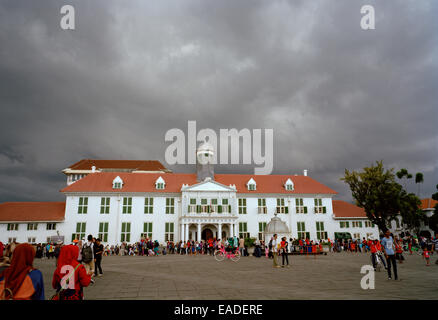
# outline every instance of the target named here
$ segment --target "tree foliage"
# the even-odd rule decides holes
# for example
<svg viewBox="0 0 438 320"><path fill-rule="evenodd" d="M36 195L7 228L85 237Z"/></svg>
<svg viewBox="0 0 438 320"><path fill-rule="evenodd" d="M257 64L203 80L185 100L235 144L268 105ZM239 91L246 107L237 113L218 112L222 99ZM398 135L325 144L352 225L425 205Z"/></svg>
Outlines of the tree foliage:
<svg viewBox="0 0 438 320"><path fill-rule="evenodd" d="M429 219L429 226L436 234L438 231L438 204L436 204L434 208L434 213ZM437 192L432 195L432 199L438 201L438 192ZM438 189L438 184L436 187L437 191Z"/></svg>
<svg viewBox="0 0 438 320"><path fill-rule="evenodd" d="M394 169L386 170L383 165L383 161L377 161L375 165L363 168L360 172L345 170L345 175L341 180L348 184L350 188L357 205L365 210L368 219L377 225L381 231L385 231L388 227L391 220L395 219L399 213L402 217L403 223L410 227L417 227L422 218L422 213L419 207L421 203L419 198L415 194L407 193L405 189L400 184L395 181ZM410 175L405 168L396 173L399 180L405 176Z"/></svg>

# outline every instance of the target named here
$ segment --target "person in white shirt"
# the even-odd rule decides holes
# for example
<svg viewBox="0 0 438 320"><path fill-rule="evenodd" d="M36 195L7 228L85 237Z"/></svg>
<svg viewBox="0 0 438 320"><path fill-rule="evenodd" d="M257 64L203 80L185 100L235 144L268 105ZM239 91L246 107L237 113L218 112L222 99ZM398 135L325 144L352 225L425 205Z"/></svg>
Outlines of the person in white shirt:
<svg viewBox="0 0 438 320"><path fill-rule="evenodd" d="M277 262L278 256L278 247L277 234L274 234L272 241L273 260L273 267L276 268L280 268L280 266L278 264L278 260Z"/></svg>

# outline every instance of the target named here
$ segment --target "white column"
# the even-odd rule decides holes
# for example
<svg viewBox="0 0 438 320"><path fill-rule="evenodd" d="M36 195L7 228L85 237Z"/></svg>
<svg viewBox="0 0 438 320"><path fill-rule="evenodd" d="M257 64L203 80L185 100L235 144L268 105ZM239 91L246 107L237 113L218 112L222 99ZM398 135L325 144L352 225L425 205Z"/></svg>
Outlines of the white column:
<svg viewBox="0 0 438 320"><path fill-rule="evenodd" d="M222 225L220 222L218 225L218 238L222 240Z"/></svg>
<svg viewBox="0 0 438 320"><path fill-rule="evenodd" d="M200 242L201 240L201 223L198 223L197 236L197 241Z"/></svg>
<svg viewBox="0 0 438 320"><path fill-rule="evenodd" d="M185 241L190 240L192 239L189 239L189 224L187 224L189 223L185 224Z"/></svg>
<svg viewBox="0 0 438 320"><path fill-rule="evenodd" d="M232 228L232 235L233 237L237 234L235 234L235 228L236 230L235 225L234 223L230 225Z"/></svg>
<svg viewBox="0 0 438 320"><path fill-rule="evenodd" d="M184 225L185 224L181 223L180 234L180 240L184 242L185 241L184 234Z"/></svg>

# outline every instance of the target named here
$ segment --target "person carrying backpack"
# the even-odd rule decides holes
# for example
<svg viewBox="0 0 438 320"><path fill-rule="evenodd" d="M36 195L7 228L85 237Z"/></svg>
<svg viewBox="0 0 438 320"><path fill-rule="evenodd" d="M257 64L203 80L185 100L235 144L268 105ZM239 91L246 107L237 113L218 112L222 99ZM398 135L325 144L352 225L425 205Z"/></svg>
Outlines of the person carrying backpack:
<svg viewBox="0 0 438 320"><path fill-rule="evenodd" d="M88 241L83 245L81 255L82 253L82 262L84 265L87 272L87 273L91 273L93 275L95 268L94 246L92 235L88 235Z"/></svg>
<svg viewBox="0 0 438 320"><path fill-rule="evenodd" d="M92 271L87 273L85 266L81 264L77 261L79 254L79 248L74 245L69 245L62 247L58 260L57 267L53 275L52 286L58 292L53 296L51 300L83 300L83 287L87 287L92 282L91 277ZM61 283L63 278L65 280L65 284Z"/></svg>
<svg viewBox="0 0 438 320"><path fill-rule="evenodd" d="M35 255L35 249L30 244L24 243L17 246L14 250L10 266L0 274L0 300L45 300L43 277L41 272L33 267L33 263Z"/></svg>

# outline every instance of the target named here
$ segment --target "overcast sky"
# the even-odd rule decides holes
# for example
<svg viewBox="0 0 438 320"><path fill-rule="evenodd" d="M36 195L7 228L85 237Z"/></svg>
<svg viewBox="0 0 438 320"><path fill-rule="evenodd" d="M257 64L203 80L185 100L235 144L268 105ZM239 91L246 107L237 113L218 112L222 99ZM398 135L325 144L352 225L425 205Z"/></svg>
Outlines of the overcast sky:
<svg viewBox="0 0 438 320"><path fill-rule="evenodd" d="M48 1L0 0L0 201L38 201L63 200L64 196L58 192L66 183L61 170L84 158L115 159L158 159L165 165L164 155L167 146L164 137L167 130L178 127L187 133L187 120L196 120L198 129L274 128L274 174L300 174L307 168L310 176L339 192L338 199L351 200L349 189L340 179L346 169L359 169L383 159L386 167L407 168L411 173L424 172L425 179L420 196L429 198L438 182L438 113L437 109L438 93L438 2L425 0L357 1L348 0L326 1L225 0L87 1ZM76 8L76 31L67 31L60 28L60 7L69 3ZM376 11L376 30L363 31L360 27L361 5L372 4ZM216 172L253 173L253 166L216 167ZM175 171L193 172L193 166L169 167Z"/></svg>

